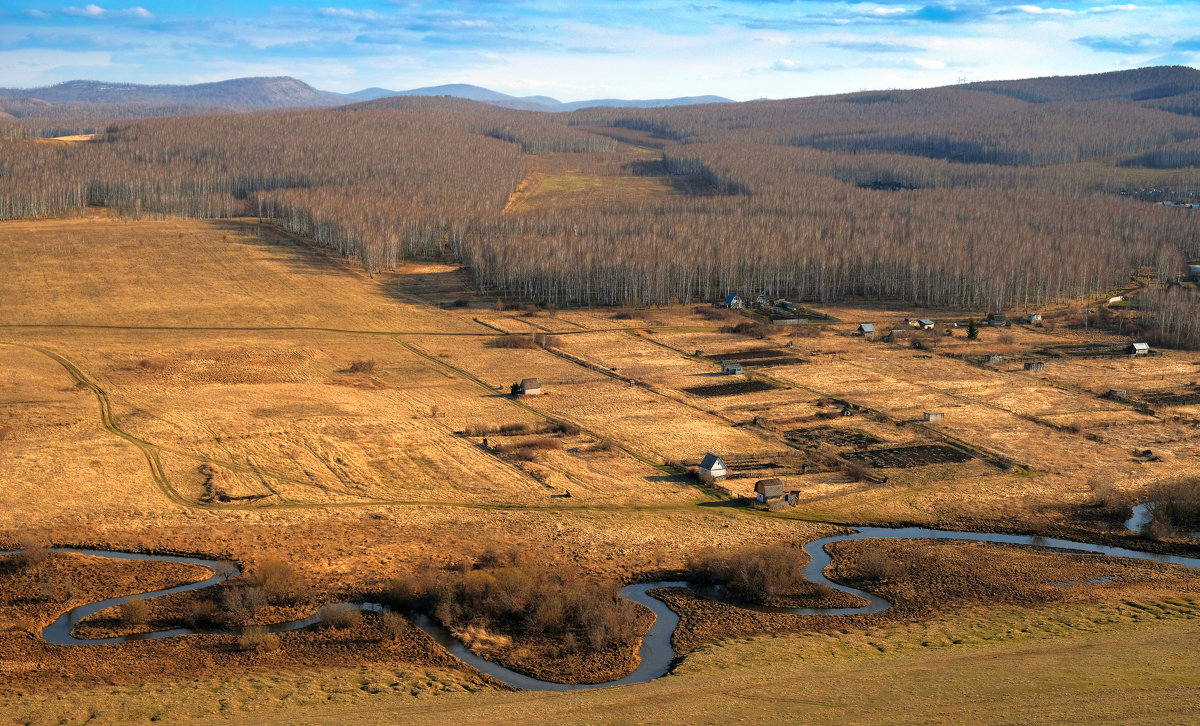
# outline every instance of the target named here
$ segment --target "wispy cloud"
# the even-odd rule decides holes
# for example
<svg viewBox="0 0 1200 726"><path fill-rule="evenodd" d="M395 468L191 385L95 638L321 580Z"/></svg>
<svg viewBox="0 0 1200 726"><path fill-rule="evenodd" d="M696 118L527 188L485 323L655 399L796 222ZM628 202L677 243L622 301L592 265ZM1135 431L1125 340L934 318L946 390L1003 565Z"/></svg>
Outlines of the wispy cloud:
<svg viewBox="0 0 1200 726"><path fill-rule="evenodd" d="M150 11L140 6L121 9L107 9L95 4L89 4L82 6L68 6L61 11L66 15L80 17L101 19L110 18L134 18L149 19L155 17Z"/></svg>

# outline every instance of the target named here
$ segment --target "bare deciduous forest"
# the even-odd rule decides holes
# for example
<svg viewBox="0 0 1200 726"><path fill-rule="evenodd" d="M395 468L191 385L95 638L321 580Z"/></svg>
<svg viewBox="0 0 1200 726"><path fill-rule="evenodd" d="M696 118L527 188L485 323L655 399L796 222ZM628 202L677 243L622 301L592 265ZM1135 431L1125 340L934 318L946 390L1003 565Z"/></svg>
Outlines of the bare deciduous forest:
<svg viewBox="0 0 1200 726"><path fill-rule="evenodd" d="M405 258L455 258L470 268L480 292L554 304L658 304L712 300L733 291L826 302L852 297L931 305L1031 310L1052 302L1087 301L1103 291L1128 287L1134 275L1154 293L1143 296L1147 327L1163 342L1195 346L1200 336L1194 288L1156 292L1182 276L1185 262L1200 255L1200 216L1185 203L1199 202L1200 72L1177 66L1083 76L786 100L649 109L593 109L561 114L513 111L449 98L395 98L332 109L198 116L115 122L93 143L41 144L30 135L44 131L35 119L9 120L0 132L0 219L52 215L93 204L114 208L124 215L171 214L195 217L260 216L358 260L369 272L389 268ZM572 175L600 177L658 177L679 193L508 209L536 155L567 155ZM612 163L632 143L644 151L644 160Z"/></svg>

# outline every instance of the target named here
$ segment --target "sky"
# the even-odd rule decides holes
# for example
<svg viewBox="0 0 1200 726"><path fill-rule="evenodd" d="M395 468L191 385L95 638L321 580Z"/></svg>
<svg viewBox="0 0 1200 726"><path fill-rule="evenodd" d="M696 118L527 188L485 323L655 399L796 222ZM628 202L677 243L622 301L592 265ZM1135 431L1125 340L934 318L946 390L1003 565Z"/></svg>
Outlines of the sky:
<svg viewBox="0 0 1200 726"><path fill-rule="evenodd" d="M396 90L451 83L468 83L519 96L546 95L565 101L610 97L653 98L714 94L737 100L793 97L873 89L930 87L961 82L1100 72L1152 65L1200 65L1200 4L1197 0L1079 1L915 0L629 0L554 2L547 0L486 0L262 2L258 0L69 4L30 0L0 0L0 86L28 88L77 79L143 83L198 83L250 76L293 76L323 90L350 92L373 86Z"/></svg>

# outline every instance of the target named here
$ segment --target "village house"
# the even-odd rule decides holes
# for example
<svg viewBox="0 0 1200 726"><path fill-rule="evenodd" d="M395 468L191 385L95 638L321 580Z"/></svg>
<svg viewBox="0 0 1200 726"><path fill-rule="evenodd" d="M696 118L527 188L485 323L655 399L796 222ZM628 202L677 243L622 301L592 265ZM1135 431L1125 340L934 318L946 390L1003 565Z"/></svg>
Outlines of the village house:
<svg viewBox="0 0 1200 726"><path fill-rule="evenodd" d="M787 488L780 478L771 478L757 481L755 485L756 502L771 508L782 506L795 506L798 501L798 490L793 488Z"/></svg>
<svg viewBox="0 0 1200 726"><path fill-rule="evenodd" d="M725 299L724 306L729 309L741 309L745 307L741 297L735 293L730 293Z"/></svg>
<svg viewBox="0 0 1200 726"><path fill-rule="evenodd" d="M739 375L743 374L744 370L743 366L740 362L732 360L721 361L721 373L727 375Z"/></svg>
<svg viewBox="0 0 1200 726"><path fill-rule="evenodd" d="M1043 315L1035 313L1030 314L1026 315L1026 323L1032 325L1041 323L1043 320Z"/></svg>
<svg viewBox="0 0 1200 726"><path fill-rule="evenodd" d="M987 316L987 325L992 326L1007 326L1008 323L1005 314L1001 312L995 312Z"/></svg>
<svg viewBox="0 0 1200 726"><path fill-rule="evenodd" d="M940 423L944 421L945 416L944 412L924 412L923 417L924 422L935 423Z"/></svg>
<svg viewBox="0 0 1200 726"><path fill-rule="evenodd" d="M724 462L719 456L711 452L707 452L699 467L699 472L702 479L709 478L714 481L724 480L727 475L728 471Z"/></svg>
<svg viewBox="0 0 1200 726"><path fill-rule="evenodd" d="M520 393L524 395L542 395L542 385L540 379L535 377L533 378L526 378L521 381L520 386Z"/></svg>
<svg viewBox="0 0 1200 726"><path fill-rule="evenodd" d="M935 321L928 319L918 319L916 327L922 330L933 330L935 327Z"/></svg>
<svg viewBox="0 0 1200 726"><path fill-rule="evenodd" d="M868 323L863 323L858 326L855 334L869 339L875 337L875 325Z"/></svg>
<svg viewBox="0 0 1200 726"><path fill-rule="evenodd" d="M1150 352L1150 347L1147 343L1141 342L1135 342L1126 347L1126 353L1130 355L1148 355Z"/></svg>
<svg viewBox="0 0 1200 726"><path fill-rule="evenodd" d="M762 308L769 307L771 303L770 299L764 294L759 294L755 300L755 307Z"/></svg>

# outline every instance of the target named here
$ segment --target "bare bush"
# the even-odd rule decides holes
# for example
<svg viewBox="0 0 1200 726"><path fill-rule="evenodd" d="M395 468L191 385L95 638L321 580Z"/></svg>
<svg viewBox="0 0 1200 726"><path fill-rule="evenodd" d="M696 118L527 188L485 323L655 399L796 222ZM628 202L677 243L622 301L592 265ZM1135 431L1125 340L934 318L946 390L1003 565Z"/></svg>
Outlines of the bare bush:
<svg viewBox="0 0 1200 726"><path fill-rule="evenodd" d="M31 533L24 533L18 536L17 542L19 551L16 559L19 566L24 568L31 569L37 568L46 560L48 553L39 538Z"/></svg>
<svg viewBox="0 0 1200 726"><path fill-rule="evenodd" d="M735 316L735 314L725 309L708 306L698 306L693 308L693 312L700 317L706 320L718 322L728 320Z"/></svg>
<svg viewBox="0 0 1200 726"><path fill-rule="evenodd" d="M877 548L871 548L863 552L859 561L860 575L867 580L889 580L894 579L904 571L900 565L888 557Z"/></svg>
<svg viewBox="0 0 1200 726"><path fill-rule="evenodd" d="M263 626L254 625L245 627L237 640L238 648L243 651L252 651L262 653L274 651L279 647L281 642L278 635L270 632Z"/></svg>
<svg viewBox="0 0 1200 726"><path fill-rule="evenodd" d="M320 622L323 627L334 629L343 629L357 626L361 623L362 613L358 606L348 603L334 603L320 609Z"/></svg>
<svg viewBox="0 0 1200 726"><path fill-rule="evenodd" d="M853 461L846 463L843 467L843 473L856 482L861 482L868 481L871 475L872 470L869 464L863 461Z"/></svg>
<svg viewBox="0 0 1200 726"><path fill-rule="evenodd" d="M385 639L396 641L401 639L409 632L411 627L406 618L397 612L385 611L379 616Z"/></svg>
<svg viewBox="0 0 1200 726"><path fill-rule="evenodd" d="M260 563L253 579L265 595L269 602L279 604L293 603L297 600L301 589L294 568L288 563L278 559L266 559Z"/></svg>
<svg viewBox="0 0 1200 726"><path fill-rule="evenodd" d="M775 332L770 325L761 322L749 321L745 321L729 326L725 326L720 329L722 333L742 335L759 338L765 338Z"/></svg>
<svg viewBox="0 0 1200 726"><path fill-rule="evenodd" d="M358 374L369 374L374 372L376 368L376 362L373 360L357 360L352 362L348 368L348 372Z"/></svg>
<svg viewBox="0 0 1200 726"><path fill-rule="evenodd" d="M135 597L124 602L119 605L119 612L121 621L129 625L138 626L144 625L149 622L152 610L151 604L145 598Z"/></svg>
<svg viewBox="0 0 1200 726"><path fill-rule="evenodd" d="M539 347L538 343L534 340L533 336L518 334L507 334L490 338L486 344L486 347L512 349L531 349Z"/></svg>

